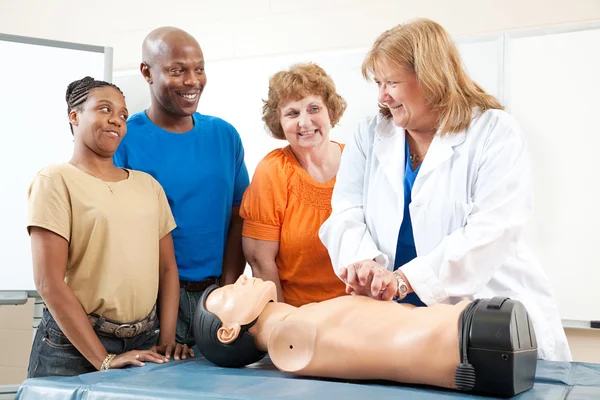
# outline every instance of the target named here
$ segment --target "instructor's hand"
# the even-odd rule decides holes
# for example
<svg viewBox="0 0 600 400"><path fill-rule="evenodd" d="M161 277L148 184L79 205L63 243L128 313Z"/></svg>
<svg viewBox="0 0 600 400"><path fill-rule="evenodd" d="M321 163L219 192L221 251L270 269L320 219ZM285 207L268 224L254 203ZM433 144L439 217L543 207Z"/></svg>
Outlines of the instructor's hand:
<svg viewBox="0 0 600 400"><path fill-rule="evenodd" d="M391 300L397 291L397 281L392 271L386 269L376 262L372 260L365 260L349 265L340 271L340 277L346 284L346 293L367 296L379 300Z"/></svg>

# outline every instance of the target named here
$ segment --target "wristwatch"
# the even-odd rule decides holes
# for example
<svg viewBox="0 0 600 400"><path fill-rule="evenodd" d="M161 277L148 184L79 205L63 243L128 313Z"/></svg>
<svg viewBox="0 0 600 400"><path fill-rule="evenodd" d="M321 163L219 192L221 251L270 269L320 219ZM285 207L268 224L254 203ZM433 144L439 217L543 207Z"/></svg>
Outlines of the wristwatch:
<svg viewBox="0 0 600 400"><path fill-rule="evenodd" d="M393 299L394 301L402 300L407 296L408 292L408 287L406 283L402 277L399 273L397 269L393 273L397 281L397 292Z"/></svg>

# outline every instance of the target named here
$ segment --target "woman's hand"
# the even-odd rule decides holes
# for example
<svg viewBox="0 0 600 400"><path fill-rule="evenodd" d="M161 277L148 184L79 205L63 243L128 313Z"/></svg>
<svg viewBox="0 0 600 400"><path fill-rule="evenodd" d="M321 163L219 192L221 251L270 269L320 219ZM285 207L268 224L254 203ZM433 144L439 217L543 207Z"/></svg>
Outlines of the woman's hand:
<svg viewBox="0 0 600 400"><path fill-rule="evenodd" d="M132 365L140 367L145 365L144 361L156 363L161 364L169 361L165 356L164 356L151 349L152 350L135 350L120 354L114 357L114 358L110 364L110 369L117 369L122 368L128 365Z"/></svg>
<svg viewBox="0 0 600 400"><path fill-rule="evenodd" d="M363 260L341 269L340 273L340 277L346 284L346 293L367 296L379 300L391 300L397 291L397 280L392 272L384 268L379 264L372 260Z"/></svg>
<svg viewBox="0 0 600 400"><path fill-rule="evenodd" d="M151 350L157 353L165 355L168 360L172 355L174 360L185 360L188 355L193 358L194 354L193 350L184 344L175 343L177 344L164 344L152 347Z"/></svg>

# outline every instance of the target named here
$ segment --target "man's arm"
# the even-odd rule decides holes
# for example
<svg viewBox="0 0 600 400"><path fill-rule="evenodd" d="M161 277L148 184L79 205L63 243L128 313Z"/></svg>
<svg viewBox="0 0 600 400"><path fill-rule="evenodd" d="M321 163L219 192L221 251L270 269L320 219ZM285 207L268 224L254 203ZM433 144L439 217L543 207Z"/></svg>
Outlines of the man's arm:
<svg viewBox="0 0 600 400"><path fill-rule="evenodd" d="M232 209L232 213L224 252L222 274L220 282L221 286L234 283L241 274L243 273L246 263L242 247L242 232L243 220L239 214L239 206L234 206Z"/></svg>
<svg viewBox="0 0 600 400"><path fill-rule="evenodd" d="M159 295L158 297L160 313L159 317L160 333L158 345L153 347L152 350L165 355L169 359L172 353L175 360L186 359L188 354L192 357L195 357L193 351L185 345L176 344L175 338L176 334L176 326L179 307L179 279L171 233L167 233L159 242Z"/></svg>
<svg viewBox="0 0 600 400"><path fill-rule="evenodd" d="M160 330L159 345L163 345L170 344L175 345L175 331L179 302L179 280L171 234L170 233L160 239L159 246L159 294L158 298L160 313Z"/></svg>

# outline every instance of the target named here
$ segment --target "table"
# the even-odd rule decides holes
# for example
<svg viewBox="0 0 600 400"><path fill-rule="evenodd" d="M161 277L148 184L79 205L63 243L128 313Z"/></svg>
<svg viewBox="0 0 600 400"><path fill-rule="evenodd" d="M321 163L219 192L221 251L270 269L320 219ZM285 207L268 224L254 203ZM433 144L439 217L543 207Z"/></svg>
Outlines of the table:
<svg viewBox="0 0 600 400"><path fill-rule="evenodd" d="M153 399L244 399L295 399L302 400L323 399L327 400L346 399L350 400L387 399L456 399L460 398L477 399L487 398L437 388L412 386L380 381L346 381L330 379L295 377L278 371L268 358L246 368L228 369L218 367L200 357L192 360L172 361L163 365L147 363L145 367L96 372L73 377L59 377L28 379L21 386L14 400L59 399L111 400L116 399L148 400ZM600 364L556 362L539 360L534 388L514 397L514 399L543 399L547 400L564 399L574 400L585 399L600 399Z"/></svg>

